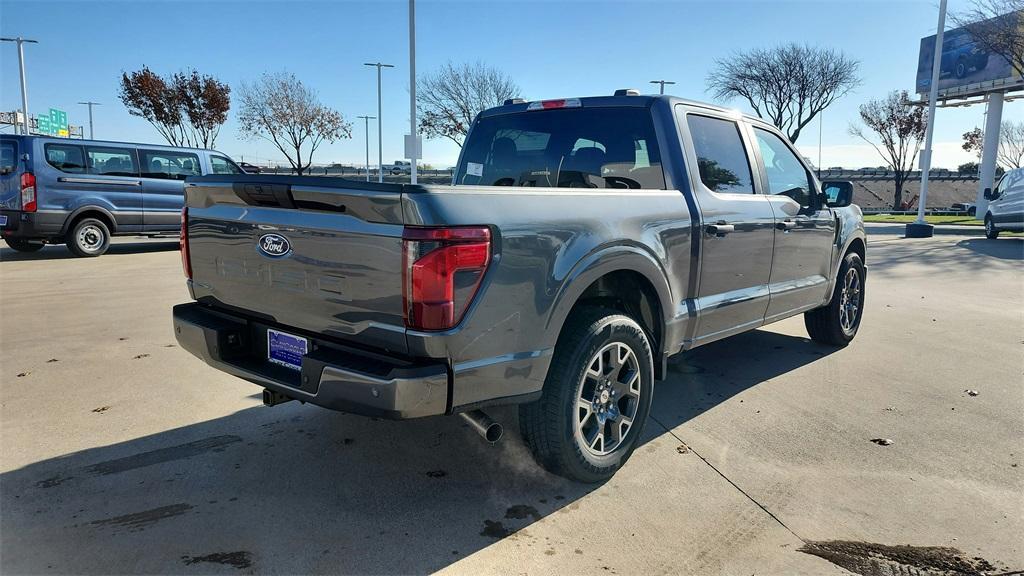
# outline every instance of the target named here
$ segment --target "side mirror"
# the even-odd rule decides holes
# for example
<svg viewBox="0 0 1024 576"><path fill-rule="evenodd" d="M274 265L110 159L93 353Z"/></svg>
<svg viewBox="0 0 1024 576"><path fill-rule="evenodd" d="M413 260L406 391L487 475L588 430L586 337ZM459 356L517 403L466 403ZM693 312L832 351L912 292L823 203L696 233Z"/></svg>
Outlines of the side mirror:
<svg viewBox="0 0 1024 576"><path fill-rule="evenodd" d="M853 197L853 186L852 182L846 181L829 181L821 183L826 199L826 205L833 208L839 208L848 206L852 203Z"/></svg>
<svg viewBox="0 0 1024 576"><path fill-rule="evenodd" d="M983 192L983 197L987 200L994 200L998 198L999 194L998 192L994 192L991 188L985 188Z"/></svg>

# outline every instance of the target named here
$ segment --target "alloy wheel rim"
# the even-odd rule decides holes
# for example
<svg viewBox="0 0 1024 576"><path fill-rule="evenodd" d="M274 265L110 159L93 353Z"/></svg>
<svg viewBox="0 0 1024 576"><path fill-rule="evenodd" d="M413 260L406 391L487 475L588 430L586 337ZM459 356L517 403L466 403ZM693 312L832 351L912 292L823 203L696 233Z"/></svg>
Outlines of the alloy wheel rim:
<svg viewBox="0 0 1024 576"><path fill-rule="evenodd" d="M639 360L632 348L622 342L614 342L602 347L590 360L577 388L574 410L575 439L580 447L594 456L604 456L611 453L621 446L631 431L640 405L641 389L641 376Z"/></svg>
<svg viewBox="0 0 1024 576"><path fill-rule="evenodd" d="M97 250L102 246L104 233L96 226L92 225L88 225L80 229L77 236L79 246L86 251L93 252Z"/></svg>
<svg viewBox="0 0 1024 576"><path fill-rule="evenodd" d="M856 323L860 308L860 301L861 287L859 274L855 268L850 268L846 274L840 300L839 313L839 318L841 327L845 334L849 335L853 333Z"/></svg>

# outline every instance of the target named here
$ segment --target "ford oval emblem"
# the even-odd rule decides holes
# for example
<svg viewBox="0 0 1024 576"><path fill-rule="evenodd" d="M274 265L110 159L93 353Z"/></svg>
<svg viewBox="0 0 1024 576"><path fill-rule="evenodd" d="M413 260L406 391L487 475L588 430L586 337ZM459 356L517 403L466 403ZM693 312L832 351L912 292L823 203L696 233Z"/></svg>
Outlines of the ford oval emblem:
<svg viewBox="0 0 1024 576"><path fill-rule="evenodd" d="M291 252L291 246L289 240L280 234L272 233L261 235L257 245L258 251L264 255L271 258L278 258L286 256Z"/></svg>

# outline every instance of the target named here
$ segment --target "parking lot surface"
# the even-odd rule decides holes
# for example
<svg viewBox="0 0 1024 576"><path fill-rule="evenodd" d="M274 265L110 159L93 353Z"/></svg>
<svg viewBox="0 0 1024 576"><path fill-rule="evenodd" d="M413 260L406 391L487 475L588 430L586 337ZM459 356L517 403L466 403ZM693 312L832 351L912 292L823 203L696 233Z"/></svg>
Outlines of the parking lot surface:
<svg viewBox="0 0 1024 576"><path fill-rule="evenodd" d="M218 372L175 346L169 308L188 299L175 241L117 240L108 255L95 259L73 259L59 246L29 256L2 249L0 261L0 572L19 573L281 573L718 574L884 574L899 562L920 570L957 566L993 573L1024 569L1024 240L942 237L920 241L873 234L868 251L867 307L860 335L846 350L811 344L798 317L679 356L666 382L659 382L644 441L625 468L604 485L579 486L548 474L533 463L517 434L515 409L493 411L508 433L499 445L486 445L456 417L389 423L293 403L263 408L258 387ZM902 545L955 549L893 549Z"/></svg>

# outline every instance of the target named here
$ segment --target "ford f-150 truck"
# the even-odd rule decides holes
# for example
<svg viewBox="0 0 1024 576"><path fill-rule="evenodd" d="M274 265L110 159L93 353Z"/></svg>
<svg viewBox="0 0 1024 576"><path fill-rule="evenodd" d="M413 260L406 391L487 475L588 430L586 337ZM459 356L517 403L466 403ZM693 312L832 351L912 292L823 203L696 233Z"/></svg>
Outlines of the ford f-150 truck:
<svg viewBox="0 0 1024 576"><path fill-rule="evenodd" d="M669 356L801 313L812 340L842 347L853 339L860 325L865 297L865 234L850 182L819 183L794 147L773 126L726 109L667 96L641 96L622 90L613 96L507 103L480 113L466 139L451 186L380 184L334 178L237 175L189 178L182 217L181 256L193 302L174 307L173 324L180 345L214 367L264 387L265 404L296 400L350 413L400 419L459 413L492 442L502 431L482 410L491 405L518 404L521 434L539 463L550 471L586 483L610 478L636 447L652 405L656 381L666 376Z"/></svg>

